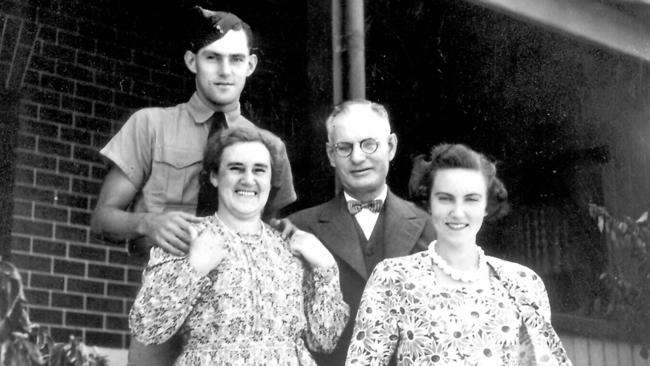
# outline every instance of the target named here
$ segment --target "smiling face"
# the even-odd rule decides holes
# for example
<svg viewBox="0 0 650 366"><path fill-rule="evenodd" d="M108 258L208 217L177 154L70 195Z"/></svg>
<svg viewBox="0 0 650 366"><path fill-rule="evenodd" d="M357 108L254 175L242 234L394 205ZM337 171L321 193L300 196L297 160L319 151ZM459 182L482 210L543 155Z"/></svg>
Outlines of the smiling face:
<svg viewBox="0 0 650 366"><path fill-rule="evenodd" d="M433 225L439 242L458 246L475 244L476 236L481 227L486 214L487 200L487 183L481 171L461 168L450 168L436 171L433 181L430 198L430 206Z"/></svg>
<svg viewBox="0 0 650 366"><path fill-rule="evenodd" d="M219 201L217 213L224 222L234 223L244 221L259 220L269 195L271 183L271 159L269 151L262 142L255 141L253 142L241 142L228 146L223 150L218 171L210 173L210 182L218 189Z"/></svg>
<svg viewBox="0 0 650 366"><path fill-rule="evenodd" d="M327 152L330 163L334 168L344 190L354 198L363 201L372 200L380 194L386 182L390 162L395 156L397 141L395 135L390 133L390 126L388 120L380 116L367 105L354 105L348 110L335 117L329 128L329 142L327 146ZM346 157L339 156L333 147L338 143L351 143L353 147L350 155ZM367 153L361 150L360 142L367 139L375 139L378 143L377 150L371 153Z"/></svg>
<svg viewBox="0 0 650 366"><path fill-rule="evenodd" d="M248 40L244 30L230 30L221 38L203 47L196 52L186 51L185 56L185 63L189 70L195 74L196 92L203 102L217 110L227 110L236 104L244 87L247 77L251 75L255 69L257 62L257 56L250 54Z"/></svg>

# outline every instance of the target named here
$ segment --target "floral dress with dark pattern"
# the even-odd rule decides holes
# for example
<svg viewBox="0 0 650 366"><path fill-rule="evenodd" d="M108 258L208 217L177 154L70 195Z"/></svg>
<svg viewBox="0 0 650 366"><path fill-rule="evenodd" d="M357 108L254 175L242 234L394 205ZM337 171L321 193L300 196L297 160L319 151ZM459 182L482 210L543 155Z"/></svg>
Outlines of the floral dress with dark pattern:
<svg viewBox="0 0 650 366"><path fill-rule="evenodd" d="M129 320L132 333L138 340L146 344L160 344L178 332L183 336L183 350L174 365L316 365L307 349L317 352L332 352L347 321L349 309L342 297L337 266L321 269L310 269L302 261L291 254L287 243L276 230L263 223L261 239L250 241L236 235L214 216L210 216L197 226L198 231L209 230L225 240L227 254L218 267L205 276L199 275L190 265L187 257L175 257L156 247L152 248L149 262L144 272L142 287L132 307Z"/></svg>
<svg viewBox="0 0 650 366"><path fill-rule="evenodd" d="M388 259L378 263L367 284L359 308L347 358L346 365L388 365L394 353L398 365L492 366L513 365L571 365L562 344L550 325L550 308L546 291L542 281L533 271L519 264L485 256L490 272L490 285L484 288L474 287L445 287L437 284L434 266L429 252L425 251L405 257Z"/></svg>

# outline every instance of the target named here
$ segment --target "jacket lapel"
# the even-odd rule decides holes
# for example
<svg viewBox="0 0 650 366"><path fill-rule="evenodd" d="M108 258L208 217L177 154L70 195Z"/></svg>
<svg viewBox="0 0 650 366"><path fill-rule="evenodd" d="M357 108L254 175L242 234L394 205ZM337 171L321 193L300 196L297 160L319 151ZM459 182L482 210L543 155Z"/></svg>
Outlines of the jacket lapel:
<svg viewBox="0 0 650 366"><path fill-rule="evenodd" d="M334 254L339 257L358 273L362 278L367 279L368 275L360 245L358 243L358 235L352 217L347 210L343 195L340 194L325 205L318 218L318 224L314 228L315 234L323 243Z"/></svg>
<svg viewBox="0 0 650 366"><path fill-rule="evenodd" d="M426 224L426 219L419 217L414 210L401 199L394 195L389 189L385 205L385 226L384 230L385 242L385 254L387 258L409 255L412 251Z"/></svg>

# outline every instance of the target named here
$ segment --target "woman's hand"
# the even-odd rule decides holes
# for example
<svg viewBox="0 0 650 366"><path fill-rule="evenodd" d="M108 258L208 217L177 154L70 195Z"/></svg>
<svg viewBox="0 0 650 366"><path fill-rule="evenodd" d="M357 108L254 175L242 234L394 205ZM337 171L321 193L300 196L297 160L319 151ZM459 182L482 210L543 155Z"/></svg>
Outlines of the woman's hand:
<svg viewBox="0 0 650 366"><path fill-rule="evenodd" d="M311 267L322 268L330 267L336 265L336 261L330 252L326 248L314 235L301 230L296 230L293 234L289 241L290 243L290 250L295 255L302 258L309 263Z"/></svg>
<svg viewBox="0 0 650 366"><path fill-rule="evenodd" d="M227 253L223 238L216 235L208 230L203 231L199 236L196 230L192 225L189 230L190 232L191 240L188 257L190 265L202 276L206 275L212 270L218 266Z"/></svg>

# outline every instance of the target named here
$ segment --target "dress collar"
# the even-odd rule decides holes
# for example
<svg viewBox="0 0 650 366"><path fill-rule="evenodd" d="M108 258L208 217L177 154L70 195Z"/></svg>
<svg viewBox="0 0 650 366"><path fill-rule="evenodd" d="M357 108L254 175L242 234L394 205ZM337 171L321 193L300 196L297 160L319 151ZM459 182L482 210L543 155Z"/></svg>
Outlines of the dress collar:
<svg viewBox="0 0 650 366"><path fill-rule="evenodd" d="M201 124L206 122L212 115L215 111L203 102L195 91L187 104L188 106L188 110L193 119L195 123ZM235 105L228 110L221 110L225 114L226 120L229 123L238 119L241 114L240 109L240 104L238 101Z"/></svg>

